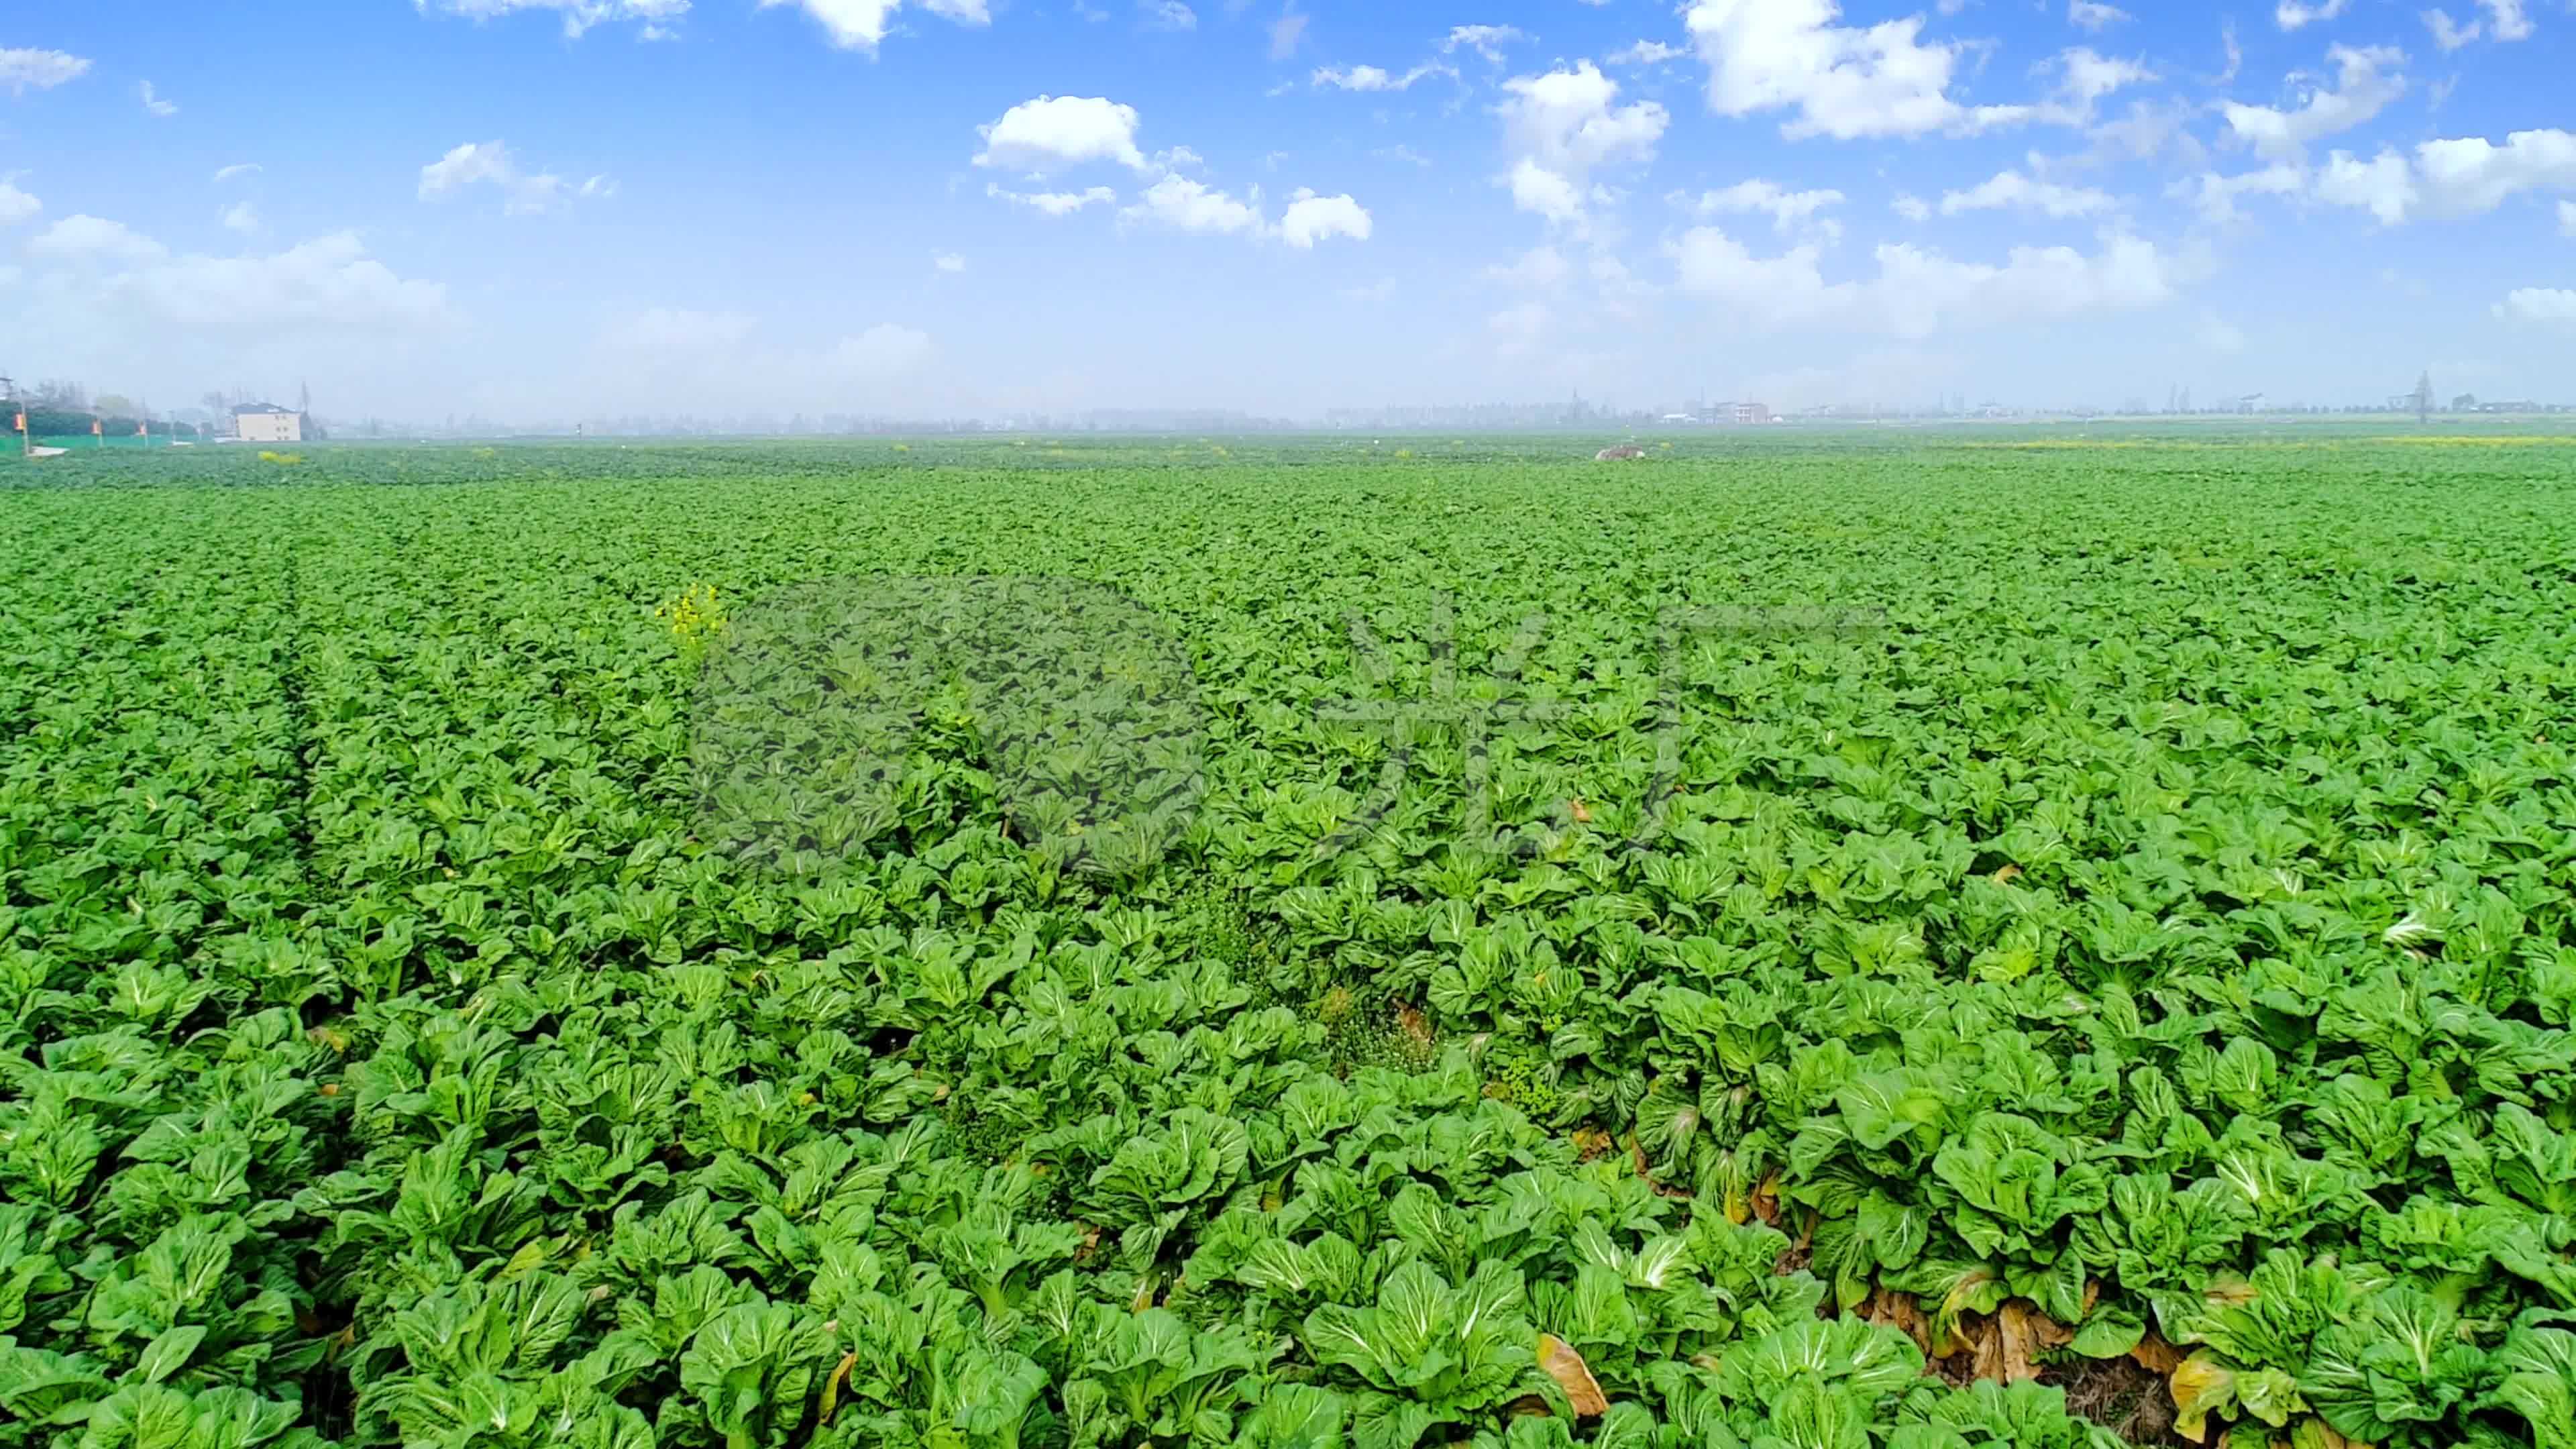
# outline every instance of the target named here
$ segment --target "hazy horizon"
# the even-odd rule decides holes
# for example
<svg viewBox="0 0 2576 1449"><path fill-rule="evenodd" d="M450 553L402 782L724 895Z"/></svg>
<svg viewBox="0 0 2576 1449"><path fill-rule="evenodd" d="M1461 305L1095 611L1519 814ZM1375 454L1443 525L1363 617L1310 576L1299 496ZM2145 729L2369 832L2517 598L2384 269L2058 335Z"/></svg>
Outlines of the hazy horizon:
<svg viewBox="0 0 2576 1449"><path fill-rule="evenodd" d="M2562 0L2480 0L2439 11L2368 0L2126 10L2102 3L1510 0L1437 9L1179 0L455 0L267 7L255 42L116 0L20 22L0 48L0 371L183 407L216 387L311 388L329 418L1075 414L1099 408L1214 409L1304 419L1332 409L1587 397L1652 408L1700 397L1921 406L1944 394L2046 407L2265 393L2272 402L2363 403L2404 391L2429 367L2439 392L2558 401L2576 351L2576 141L2545 83L2576 22Z"/></svg>

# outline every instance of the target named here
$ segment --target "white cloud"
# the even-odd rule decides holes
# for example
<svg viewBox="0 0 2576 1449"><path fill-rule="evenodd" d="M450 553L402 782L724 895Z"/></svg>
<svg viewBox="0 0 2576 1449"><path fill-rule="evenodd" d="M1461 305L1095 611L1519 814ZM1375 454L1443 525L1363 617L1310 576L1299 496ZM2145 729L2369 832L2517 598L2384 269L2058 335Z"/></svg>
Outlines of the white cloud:
<svg viewBox="0 0 2576 1449"><path fill-rule="evenodd" d="M1900 193L1891 200L1891 208L1903 219L1914 222L1921 222L1929 219L1932 213L1931 206L1920 198L1910 194Z"/></svg>
<svg viewBox="0 0 2576 1449"><path fill-rule="evenodd" d="M146 113L156 118L166 118L176 115L180 109L177 104L159 96L149 79L140 82L139 93L141 103Z"/></svg>
<svg viewBox="0 0 2576 1449"><path fill-rule="evenodd" d="M1972 131L2029 119L2029 107L1961 105L1946 94L1962 46L1921 42L1922 15L1889 20L1868 27L1835 25L1841 9L1833 0L1693 0L1684 20L1709 71L1708 102L1718 114L1738 117L1785 108L1797 113L1781 127L1784 136L1844 139Z"/></svg>
<svg viewBox="0 0 2576 1449"><path fill-rule="evenodd" d="M2246 344L2246 338L2242 331L2211 311L2203 309L2195 330L2195 339L2208 351L2231 354L2242 351Z"/></svg>
<svg viewBox="0 0 2576 1449"><path fill-rule="evenodd" d="M1768 215L1779 233L1811 232L1832 241L1840 238L1842 228L1836 221L1817 215L1825 208L1841 204L1846 199L1840 191L1829 189L1791 191L1765 179L1750 179L1720 190L1704 193L1693 205L1699 216L1751 213Z"/></svg>
<svg viewBox="0 0 2576 1449"><path fill-rule="evenodd" d="M2456 50L2480 38L2482 27L2475 21L2463 27L2444 10L2436 8L2423 12L2421 18L2427 26L2437 47L2445 52Z"/></svg>
<svg viewBox="0 0 2576 1449"><path fill-rule="evenodd" d="M1968 190L1946 192L1938 207L1946 217L1973 210L2004 210L2038 214L2060 219L2093 215L2114 209L2117 204L2113 197L2096 189L2061 185L2031 178L2009 168Z"/></svg>
<svg viewBox="0 0 2576 1449"><path fill-rule="evenodd" d="M1285 10L1269 27L1269 57L1274 60L1283 60L1293 57L1301 42L1310 19L1308 15L1292 10Z"/></svg>
<svg viewBox="0 0 2576 1449"><path fill-rule="evenodd" d="M499 18L521 11L560 14L564 35L576 39L591 27L608 22L641 22L648 37L660 34L660 22L676 20L690 10L690 0L414 0L417 7L425 13L432 11L479 21Z"/></svg>
<svg viewBox="0 0 2576 1449"><path fill-rule="evenodd" d="M33 257L73 262L141 262L166 255L166 247L118 222L85 214L75 214L58 221L26 243L26 252Z"/></svg>
<svg viewBox="0 0 2576 1449"><path fill-rule="evenodd" d="M1575 222L1584 215L1581 193L1574 183L1558 173L1547 169L1531 158L1524 157L1517 161L1506 179L1515 207L1557 222Z"/></svg>
<svg viewBox="0 0 2576 1449"><path fill-rule="evenodd" d="M2184 268L2146 241L2119 233L2106 236L2099 251L2089 255L2067 247L2015 247L2002 265L1956 261L1906 243L1887 243L1875 248L1875 277L1827 283L1815 244L1800 245L1777 257L1758 257L1714 226L1686 232L1672 248L1681 289L1716 303L1739 323L1764 328L1839 327L1906 338L1923 338L1952 325L1980 325L2154 306L2172 299L2184 279Z"/></svg>
<svg viewBox="0 0 2576 1449"><path fill-rule="evenodd" d="M2331 20L2339 16L2348 5L2349 0L2325 0L2313 5L2303 3L2299 0L2280 0L2275 12L2276 23L2282 31L2294 31L2312 23Z"/></svg>
<svg viewBox="0 0 2576 1449"><path fill-rule="evenodd" d="M986 195L1036 210L1050 217L1063 217L1095 204L1106 205L1115 203L1115 193L1107 186L1093 186L1081 192L1059 192L1017 193L988 183Z"/></svg>
<svg viewBox="0 0 2576 1449"><path fill-rule="evenodd" d="M29 89L49 89L76 79L91 69L92 61L62 51L31 48L0 48L0 85L5 85L13 94L22 95Z"/></svg>
<svg viewBox="0 0 2576 1449"><path fill-rule="evenodd" d="M1670 119L1662 106L1650 101L1617 106L1618 86L1587 59L1572 69L1512 78L1503 84L1511 97L1496 109L1503 120L1506 143L1516 158L1505 180L1518 207L1561 222L1581 219L1584 184L1592 171L1605 166L1648 162Z"/></svg>
<svg viewBox="0 0 2576 1449"><path fill-rule="evenodd" d="M246 175L258 173L263 169L258 163L237 163L222 167L213 173L212 180L216 185Z"/></svg>
<svg viewBox="0 0 2576 1449"><path fill-rule="evenodd" d="M101 315L135 317L148 327L220 337L269 340L282 331L333 332L362 337L384 337L439 328L451 321L443 286L399 277L373 258L353 232L329 234L269 256L172 255L165 246L112 221L83 216L68 218L28 245L29 255L83 270L79 291Z"/></svg>
<svg viewBox="0 0 2576 1449"><path fill-rule="evenodd" d="M1361 65L1347 68L1327 67L1315 69L1310 79L1312 85L1360 92L1401 91L1432 75L1455 74L1448 67L1425 62L1400 75L1395 75L1377 66Z"/></svg>
<svg viewBox="0 0 2576 1449"><path fill-rule="evenodd" d="M1135 141L1139 113L1132 107L1100 97L1042 96L1011 107L992 124L978 128L986 146L973 159L974 164L1040 176L1094 161L1109 161L1142 172L1150 167Z"/></svg>
<svg viewBox="0 0 2576 1449"><path fill-rule="evenodd" d="M2521 288L2513 291L2493 309L2498 316L2520 321L2576 325L2576 289Z"/></svg>
<svg viewBox="0 0 2576 1449"><path fill-rule="evenodd" d="M248 201L243 201L226 208L219 216L220 223L228 229L247 234L257 232L260 227L260 220L253 204Z"/></svg>
<svg viewBox="0 0 2576 1449"><path fill-rule="evenodd" d="M1488 266L1481 274L1484 279L1514 288L1543 291L1552 290L1568 276L1571 269L1566 259L1554 245L1541 244L1508 263Z"/></svg>
<svg viewBox="0 0 2576 1449"><path fill-rule="evenodd" d="M2123 58L2102 56L2085 46L2062 51L2056 62L2062 73L2060 92L2071 100L2075 114L2059 118L2078 125L2089 120L2096 103L2124 87L2155 81L2159 77L2141 63Z"/></svg>
<svg viewBox="0 0 2576 1449"><path fill-rule="evenodd" d="M791 5L802 9L820 24L832 44L838 48L874 52L885 37L894 14L901 8L905 0L759 0L759 10ZM921 0L922 8L952 22L976 26L990 24L990 15L985 0Z"/></svg>
<svg viewBox="0 0 2576 1449"><path fill-rule="evenodd" d="M2517 42L2531 36L2534 28L2524 9L2524 0L2477 0L2488 13L2490 31L2499 42Z"/></svg>
<svg viewBox="0 0 2576 1449"><path fill-rule="evenodd" d="M1691 53L1686 49L1658 41L1641 40L1605 56L1607 63L1626 65L1653 65L1684 57Z"/></svg>
<svg viewBox="0 0 2576 1449"><path fill-rule="evenodd" d="M1302 188L1293 194L1278 226L1278 235L1286 245L1301 250L1310 249L1319 241L1336 235L1364 241L1372 235L1372 216L1348 194L1322 196Z"/></svg>
<svg viewBox="0 0 2576 1449"><path fill-rule="evenodd" d="M2302 99L2296 109L2286 110L2228 102L2221 109L2232 131L2266 159L2296 158L2311 141L2363 125L2406 91L2405 78L2382 69L2404 64L2403 53L2391 47L2355 48L2335 44L2328 52L2338 71L2335 91L2302 82Z"/></svg>
<svg viewBox="0 0 2576 1449"><path fill-rule="evenodd" d="M1259 234L1265 229L1258 206L1258 191L1249 202L1185 176L1166 175L1142 192L1137 203L1120 211L1121 220L1156 224L1190 233L1213 234Z"/></svg>
<svg viewBox="0 0 2576 1449"><path fill-rule="evenodd" d="M2419 143L2412 156L2387 148L2366 161L2338 150L2315 175L2313 189L2319 201L2370 211L2382 224L2397 225L2419 214L2453 218L2485 214L2523 191L2576 189L2576 133L2551 129L2514 132L2499 146L2482 137L2440 139Z"/></svg>
<svg viewBox="0 0 2576 1449"><path fill-rule="evenodd" d="M2370 161L2359 161L2347 152L2335 151L2313 180L2317 198L2331 204L2368 210L2385 225L2401 223L2417 202L2417 188L2405 157L2393 151L2385 151Z"/></svg>
<svg viewBox="0 0 2576 1449"><path fill-rule="evenodd" d="M2132 17L2126 12L2112 5L2092 0L2069 0L2068 15L2069 22L2088 31L2097 32L2111 25L2129 21Z"/></svg>
<svg viewBox="0 0 2576 1449"><path fill-rule="evenodd" d="M553 210L574 199L599 199L615 194L615 183L604 176L594 176L575 187L556 174L523 172L505 142L462 143L420 169L417 196L423 200L436 200L479 184L490 184L503 194L505 214L535 214Z"/></svg>
<svg viewBox="0 0 2576 1449"><path fill-rule="evenodd" d="M1145 23L1151 28L1175 31L1193 31L1197 24L1197 17L1190 7L1179 0L1139 0L1139 7L1143 14Z"/></svg>
<svg viewBox="0 0 2576 1449"><path fill-rule="evenodd" d="M1465 25L1454 27L1439 48L1443 54L1453 53L1462 46L1472 49L1488 62L1499 63L1503 60L1501 46L1529 38L1516 27L1508 25Z"/></svg>
<svg viewBox="0 0 2576 1449"><path fill-rule="evenodd" d="M14 226L30 220L42 210L39 198L16 187L5 179L0 179L0 227Z"/></svg>
<svg viewBox="0 0 2576 1449"><path fill-rule="evenodd" d="M2173 188L2173 194L2191 199L2204 220L2213 226L2229 224L2240 217L2235 204L2239 197L2248 195L2299 196L2308 186L2306 170L2292 163L2277 163L2261 170L2227 177L2208 172Z"/></svg>
<svg viewBox="0 0 2576 1449"><path fill-rule="evenodd" d="M942 274L961 274L968 268L964 256L953 253L940 253L933 256L932 263L935 271Z"/></svg>

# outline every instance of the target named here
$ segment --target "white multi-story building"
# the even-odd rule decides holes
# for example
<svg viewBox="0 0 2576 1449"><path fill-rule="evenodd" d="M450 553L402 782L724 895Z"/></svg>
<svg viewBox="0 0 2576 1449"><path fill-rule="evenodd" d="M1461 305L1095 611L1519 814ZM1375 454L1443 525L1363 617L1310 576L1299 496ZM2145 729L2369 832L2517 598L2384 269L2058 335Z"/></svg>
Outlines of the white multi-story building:
<svg viewBox="0 0 2576 1449"><path fill-rule="evenodd" d="M245 442L303 442L303 414L269 404L249 404L237 407L232 411L236 436Z"/></svg>

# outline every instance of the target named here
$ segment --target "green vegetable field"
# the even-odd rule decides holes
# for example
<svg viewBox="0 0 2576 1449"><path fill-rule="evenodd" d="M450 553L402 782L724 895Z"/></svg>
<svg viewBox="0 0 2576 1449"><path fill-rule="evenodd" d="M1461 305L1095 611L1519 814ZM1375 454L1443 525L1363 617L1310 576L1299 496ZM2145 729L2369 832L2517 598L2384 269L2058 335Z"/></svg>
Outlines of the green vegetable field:
<svg viewBox="0 0 2576 1449"><path fill-rule="evenodd" d="M0 1445L124 1449L1181 1446L1709 1449L2576 1444L2576 442L2458 445L2363 437L1694 442L1597 465L1594 439L954 441L304 449L291 467L216 448L12 465L0 484Z"/></svg>

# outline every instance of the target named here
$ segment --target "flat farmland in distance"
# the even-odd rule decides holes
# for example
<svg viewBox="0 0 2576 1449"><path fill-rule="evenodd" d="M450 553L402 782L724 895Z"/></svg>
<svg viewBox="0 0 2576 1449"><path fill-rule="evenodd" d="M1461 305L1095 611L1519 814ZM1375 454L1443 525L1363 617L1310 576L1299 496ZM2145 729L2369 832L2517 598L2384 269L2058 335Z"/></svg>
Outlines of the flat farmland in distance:
<svg viewBox="0 0 2576 1449"><path fill-rule="evenodd" d="M2365 427L1702 433L1596 464L1608 436L1015 437L537 444L113 450L0 470L0 1444L193 1449L344 1446L1640 1446L1961 1449L1979 1445L2576 1445L2576 436Z"/></svg>

